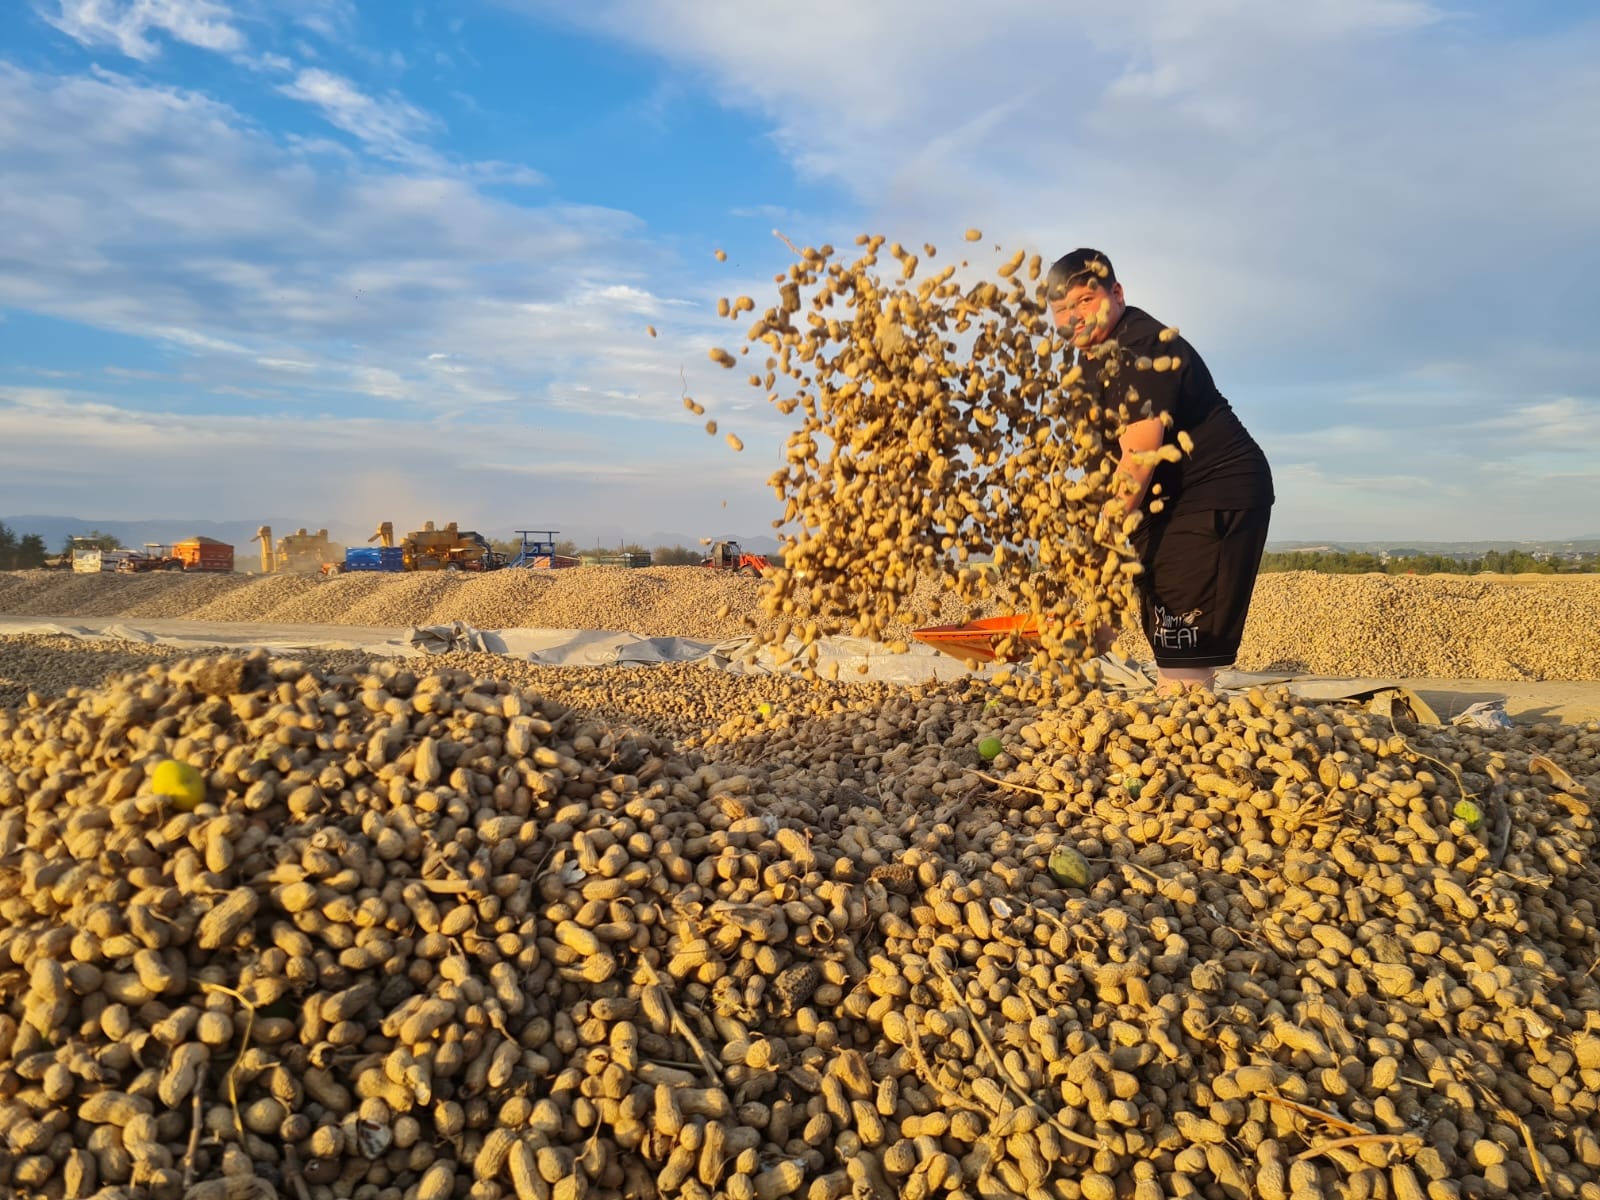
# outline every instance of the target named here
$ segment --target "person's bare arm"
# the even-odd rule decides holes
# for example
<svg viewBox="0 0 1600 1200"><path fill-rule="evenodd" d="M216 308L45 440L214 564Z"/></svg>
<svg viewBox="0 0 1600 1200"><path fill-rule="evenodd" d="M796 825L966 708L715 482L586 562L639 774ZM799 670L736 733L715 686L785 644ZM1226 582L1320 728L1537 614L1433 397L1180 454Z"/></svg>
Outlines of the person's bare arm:
<svg viewBox="0 0 1600 1200"><path fill-rule="evenodd" d="M1121 455L1113 485L1113 495L1107 506L1108 516L1122 517L1138 509L1147 492L1157 464L1153 458L1144 458L1163 446L1166 434L1166 423L1158 416L1131 423L1119 439Z"/></svg>

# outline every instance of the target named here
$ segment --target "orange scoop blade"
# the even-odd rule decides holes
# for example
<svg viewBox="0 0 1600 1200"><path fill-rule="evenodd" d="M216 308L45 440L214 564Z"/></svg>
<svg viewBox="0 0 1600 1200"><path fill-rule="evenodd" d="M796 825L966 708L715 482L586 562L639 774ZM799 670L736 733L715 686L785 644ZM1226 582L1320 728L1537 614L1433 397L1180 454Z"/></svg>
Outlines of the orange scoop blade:
<svg viewBox="0 0 1600 1200"><path fill-rule="evenodd" d="M1033 615L1023 614L978 619L964 624L926 627L912 631L913 638L957 658L987 662L998 661L1015 662L1024 660L1037 648L1039 637L1037 624ZM1000 644L1008 639L1013 640L1008 653L1001 655Z"/></svg>

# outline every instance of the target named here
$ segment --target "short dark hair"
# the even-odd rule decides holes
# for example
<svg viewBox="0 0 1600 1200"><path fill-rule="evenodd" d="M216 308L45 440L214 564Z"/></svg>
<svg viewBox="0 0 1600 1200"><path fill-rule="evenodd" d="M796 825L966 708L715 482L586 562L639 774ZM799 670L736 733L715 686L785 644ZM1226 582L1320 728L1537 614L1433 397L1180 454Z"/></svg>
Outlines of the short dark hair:
<svg viewBox="0 0 1600 1200"><path fill-rule="evenodd" d="M1096 249L1078 248L1055 261L1049 269L1044 285L1044 298L1046 302L1063 298L1072 287L1088 284L1096 284L1108 290L1116 284L1116 276L1110 258Z"/></svg>

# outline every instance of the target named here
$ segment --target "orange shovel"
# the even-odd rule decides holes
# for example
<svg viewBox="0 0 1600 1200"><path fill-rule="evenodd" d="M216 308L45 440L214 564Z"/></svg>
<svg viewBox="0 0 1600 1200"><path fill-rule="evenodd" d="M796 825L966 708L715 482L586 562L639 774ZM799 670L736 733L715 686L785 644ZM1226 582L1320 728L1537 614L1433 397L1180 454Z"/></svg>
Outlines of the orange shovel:
<svg viewBox="0 0 1600 1200"><path fill-rule="evenodd" d="M926 627L912 631L912 637L945 653L965 660L1017 662L1026 661L1040 646L1040 635L1036 619L1031 613L978 619L964 624ZM1010 644L1005 653L1001 654L1001 645L1009 639Z"/></svg>

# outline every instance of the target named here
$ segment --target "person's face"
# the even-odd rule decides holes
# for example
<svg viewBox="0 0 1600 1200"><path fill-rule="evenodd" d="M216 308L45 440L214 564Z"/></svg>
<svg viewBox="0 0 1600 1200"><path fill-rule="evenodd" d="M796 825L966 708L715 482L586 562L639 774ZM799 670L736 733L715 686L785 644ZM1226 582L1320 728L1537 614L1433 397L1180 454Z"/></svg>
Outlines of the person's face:
<svg viewBox="0 0 1600 1200"><path fill-rule="evenodd" d="M1050 307L1054 324L1070 344L1080 349L1094 346L1106 340L1122 315L1125 306L1122 285L1118 281L1109 290L1097 281L1074 285L1064 296L1051 302Z"/></svg>

